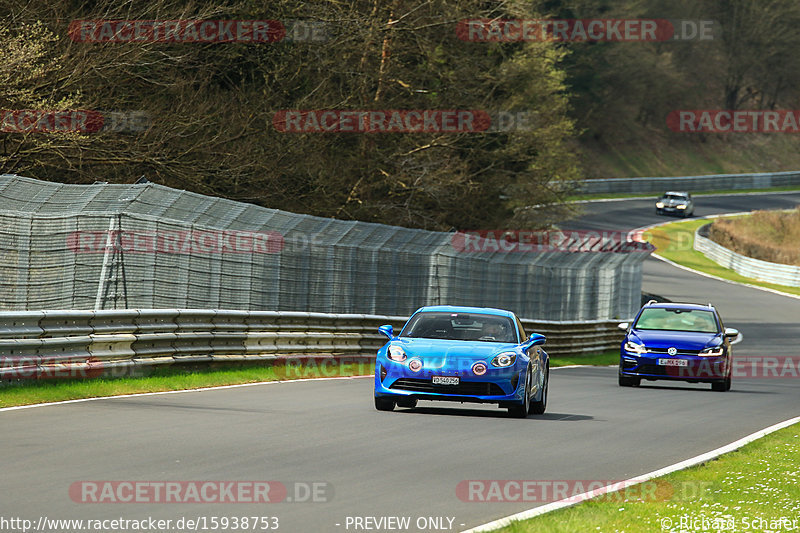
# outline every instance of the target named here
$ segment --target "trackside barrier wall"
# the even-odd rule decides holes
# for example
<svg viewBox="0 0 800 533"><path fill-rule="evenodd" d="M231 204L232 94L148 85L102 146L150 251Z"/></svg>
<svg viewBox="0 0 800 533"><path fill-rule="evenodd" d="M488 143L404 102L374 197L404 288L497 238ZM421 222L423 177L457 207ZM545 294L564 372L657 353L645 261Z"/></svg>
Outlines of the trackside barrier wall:
<svg viewBox="0 0 800 533"><path fill-rule="evenodd" d="M695 233L694 249L706 255L709 259L746 277L770 283L787 286L800 287L800 267L763 261L739 254L715 242L708 238L708 232L711 224L707 224L697 229Z"/></svg>
<svg viewBox="0 0 800 533"><path fill-rule="evenodd" d="M687 191L692 192L722 190L762 189L778 187L800 186L800 172L779 172L775 173L736 174L672 177L614 178L596 179L588 179L577 186L582 194L625 193L658 194L668 191Z"/></svg>
<svg viewBox="0 0 800 533"><path fill-rule="evenodd" d="M133 325L126 309L206 308L386 315L408 315L423 305L448 304L506 308L521 316L550 321L607 320L634 315L639 308L641 265L653 248L643 243L629 243L598 251L578 247L524 252L490 249L459 249L454 234L295 214L174 189L151 183L129 185L111 184L77 185L52 183L9 175L0 176L0 310L75 309L120 309L114 323ZM230 240L243 233L267 237L266 244L252 250L233 247ZM62 326L69 327L71 318L64 316ZM206 319L198 315L181 321ZM217 237L227 245L213 244Z"/></svg>
<svg viewBox="0 0 800 533"><path fill-rule="evenodd" d="M397 335L407 317L366 315L287 312L259 312L226 310L149 309L141 310L0 312L0 378L10 379L79 374L75 371L106 373L173 363L269 359L292 357L346 356L370 360L387 339L376 331L379 325L392 324ZM522 320L527 333L537 332L547 335L546 351L554 356L598 353L618 349L623 336L615 321L557 322Z"/></svg>

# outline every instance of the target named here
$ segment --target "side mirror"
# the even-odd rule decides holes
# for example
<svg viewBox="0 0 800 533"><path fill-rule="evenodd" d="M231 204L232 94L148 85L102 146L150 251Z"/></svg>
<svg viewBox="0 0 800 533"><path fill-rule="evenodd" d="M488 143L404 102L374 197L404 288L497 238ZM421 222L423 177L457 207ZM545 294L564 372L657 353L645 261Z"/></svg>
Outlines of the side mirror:
<svg viewBox="0 0 800 533"><path fill-rule="evenodd" d="M624 331L627 331L629 328L631 323L625 322L622 323L618 324L618 328Z"/></svg>
<svg viewBox="0 0 800 533"><path fill-rule="evenodd" d="M391 325L381 325L383 326L379 326L378 331L386 336L390 339L394 338L393 337L393 326Z"/></svg>
<svg viewBox="0 0 800 533"><path fill-rule="evenodd" d="M733 328L725 328L724 335L725 337L730 338L735 338L739 336L739 332L737 329Z"/></svg>
<svg viewBox="0 0 800 533"><path fill-rule="evenodd" d="M542 345L546 344L546 338L544 335L536 333L532 333L529 337L527 342L529 342L531 346Z"/></svg>

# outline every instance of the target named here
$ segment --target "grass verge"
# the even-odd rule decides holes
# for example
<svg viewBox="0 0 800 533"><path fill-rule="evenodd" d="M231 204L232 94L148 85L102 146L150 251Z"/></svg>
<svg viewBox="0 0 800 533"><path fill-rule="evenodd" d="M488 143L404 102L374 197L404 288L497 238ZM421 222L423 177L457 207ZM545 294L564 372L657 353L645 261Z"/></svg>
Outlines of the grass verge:
<svg viewBox="0 0 800 533"><path fill-rule="evenodd" d="M764 437L718 459L647 482L654 490L643 490L637 485L616 493L610 493L574 506L528 520L516 522L500 530L504 533L583 531L642 533L658 531L797 531L800 527L800 469L797 464L800 453L800 424L795 424ZM778 522L782 517L789 521L782 524Z"/></svg>
<svg viewBox="0 0 800 533"><path fill-rule="evenodd" d="M599 354L593 354L573 356L552 356L550 362L551 368L563 366L581 365L598 366L604 366L615 365L619 363L620 353L618 350L606 352ZM620 332L620 339L623 335L623 332Z"/></svg>
<svg viewBox="0 0 800 533"><path fill-rule="evenodd" d="M272 381L328 377L341 377L373 374L374 364L368 361L341 364L325 361L298 366L278 364L266 366L243 365L239 363L222 363L209 367L176 365L149 369L148 375L139 377L103 377L91 379L21 380L0 385L0 407L8 407L87 398L154 392L172 391ZM616 364L619 356L617 351L602 354L552 358L551 367L573 365L607 365Z"/></svg>
<svg viewBox="0 0 800 533"><path fill-rule="evenodd" d="M657 227L647 231L643 237L657 248L656 253L665 258L686 267L732 281L763 287L795 295L800 295L800 287L791 287L763 282L745 277L709 259L701 253L693 249L695 230L710 221L703 219L699 219L672 223Z"/></svg>

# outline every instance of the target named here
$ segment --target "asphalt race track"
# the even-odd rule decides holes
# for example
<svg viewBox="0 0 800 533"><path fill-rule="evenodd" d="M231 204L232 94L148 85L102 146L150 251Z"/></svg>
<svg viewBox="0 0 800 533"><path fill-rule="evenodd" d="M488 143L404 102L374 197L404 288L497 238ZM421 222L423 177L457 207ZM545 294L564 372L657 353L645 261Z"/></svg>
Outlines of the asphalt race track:
<svg viewBox="0 0 800 533"><path fill-rule="evenodd" d="M519 421L492 406L421 403L417 410L375 411L370 378L279 383L192 392L99 400L0 412L3 441L3 465L0 480L0 516L31 520L35 525L39 519L159 519L277 516L282 532L418 530L416 520L444 516L443 524L426 521L425 531L457 531L541 504L536 502L494 503L461 501L455 489L462 480L620 480L640 475L716 448L770 425L799 415L800 389L795 379L735 379L730 393L711 392L710 386L648 381L639 388L618 388L615 368L567 368L552 371L548 414ZM746 355L800 355L797 345L800 300L697 276L652 258L645 263L644 290L678 301L714 302L728 325L740 329L745 337L734 353ZM306 500L307 488L321 482L317 500L259 504L155 503L80 503L72 500L68 488L77 481L281 481L289 490L288 498ZM651 199L585 204L586 216L568 226L572 228L623 230L665 221L654 213ZM800 194L697 197L696 215L757 209L791 207L800 201ZM354 527L353 517L410 517L410 529L377 528Z"/></svg>

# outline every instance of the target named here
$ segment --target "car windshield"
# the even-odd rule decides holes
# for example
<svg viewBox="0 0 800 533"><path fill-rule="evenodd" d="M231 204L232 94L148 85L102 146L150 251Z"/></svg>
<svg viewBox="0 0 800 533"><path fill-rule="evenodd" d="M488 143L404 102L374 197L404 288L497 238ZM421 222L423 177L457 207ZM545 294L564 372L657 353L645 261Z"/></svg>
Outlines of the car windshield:
<svg viewBox="0 0 800 533"><path fill-rule="evenodd" d="M709 311L680 308L652 308L643 310L633 327L642 330L662 330L709 333L718 333L718 328L713 311Z"/></svg>
<svg viewBox="0 0 800 533"><path fill-rule="evenodd" d="M511 319L503 316L475 313L454 313L425 312L417 314L406 324L401 333L400 337L443 339L508 343L517 343L516 333Z"/></svg>
<svg viewBox="0 0 800 533"><path fill-rule="evenodd" d="M665 194L662 198L662 199L669 200L676 200L687 201L688 199L687 197L683 195L673 194Z"/></svg>

